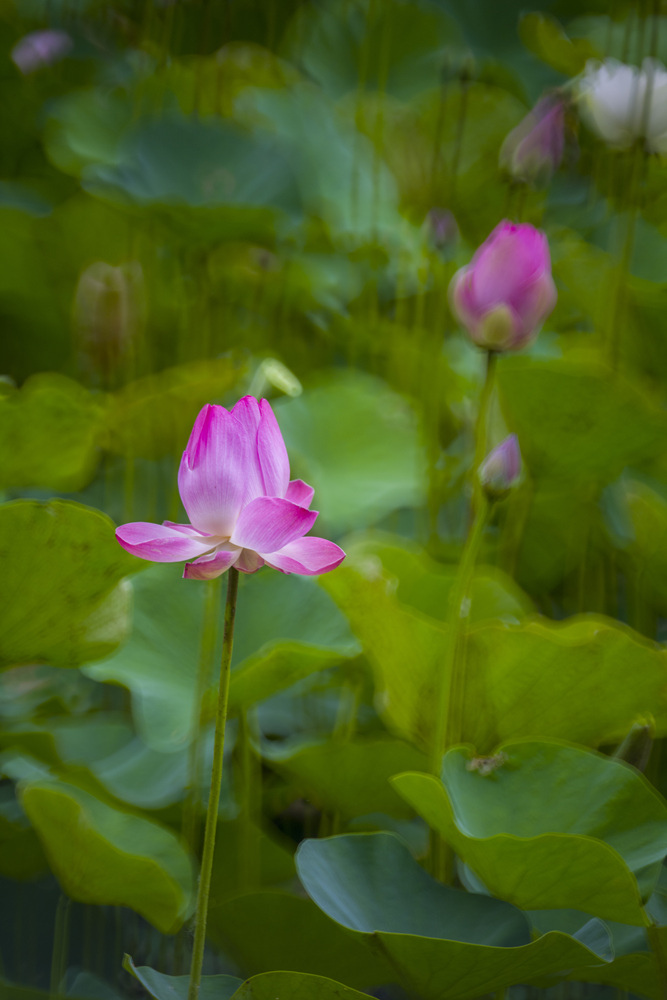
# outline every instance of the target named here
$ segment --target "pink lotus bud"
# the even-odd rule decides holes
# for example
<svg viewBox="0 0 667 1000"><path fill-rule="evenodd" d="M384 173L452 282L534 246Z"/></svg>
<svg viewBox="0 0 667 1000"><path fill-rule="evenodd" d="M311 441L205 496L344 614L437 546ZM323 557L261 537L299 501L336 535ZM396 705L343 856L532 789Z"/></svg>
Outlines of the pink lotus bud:
<svg viewBox="0 0 667 1000"><path fill-rule="evenodd" d="M65 57L72 47L72 40L66 32L58 30L43 30L30 33L22 38L14 47L11 53L12 60L24 76L32 73L41 68L52 64Z"/></svg>
<svg viewBox="0 0 667 1000"><path fill-rule="evenodd" d="M536 337L543 322L555 306L557 295L551 272L548 243L545 235L528 224L515 224L504 220L495 229L475 254L470 264L455 274L449 287L450 303L455 314L478 346L490 351L518 350L530 344Z"/></svg>
<svg viewBox="0 0 667 1000"><path fill-rule="evenodd" d="M451 210L435 207L428 211L423 228L424 233L429 242L434 249L440 250L457 242L459 237L459 229L455 218Z"/></svg>
<svg viewBox="0 0 667 1000"><path fill-rule="evenodd" d="M513 180L538 186L546 185L562 161L564 147L565 103L558 95L550 95L541 99L535 107L505 138L499 154L499 166L509 174Z"/></svg>
<svg viewBox="0 0 667 1000"><path fill-rule="evenodd" d="M522 461L517 436L513 433L492 450L480 466L478 473L479 480L489 500L498 500L503 498L518 481L521 473Z"/></svg>

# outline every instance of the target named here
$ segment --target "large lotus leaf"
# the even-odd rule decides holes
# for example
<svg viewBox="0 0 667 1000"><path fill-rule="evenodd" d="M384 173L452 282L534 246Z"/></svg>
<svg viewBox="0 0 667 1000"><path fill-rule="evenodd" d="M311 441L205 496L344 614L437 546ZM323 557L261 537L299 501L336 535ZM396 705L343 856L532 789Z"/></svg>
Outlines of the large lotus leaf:
<svg viewBox="0 0 667 1000"><path fill-rule="evenodd" d="M638 953L618 957L608 965L595 968L582 968L567 978L574 980L602 984L607 984L616 988L621 997L626 990L628 995L645 997L649 1000L664 1000L664 978L654 954Z"/></svg>
<svg viewBox="0 0 667 1000"><path fill-rule="evenodd" d="M102 759L128 745L132 734L131 726L123 716L110 713L93 712L77 716L55 716L45 720L6 722L0 731L0 749L19 749L49 764L64 762L70 764L91 764Z"/></svg>
<svg viewBox="0 0 667 1000"><path fill-rule="evenodd" d="M321 584L346 614L353 630L359 638L373 670L377 695L377 708L387 725L398 734L428 751L435 728L435 714L437 710L437 685L440 677L447 632L441 623L402 605L391 592L393 588L377 571L377 565L372 562L365 575L344 564L333 573L321 579Z"/></svg>
<svg viewBox="0 0 667 1000"><path fill-rule="evenodd" d="M133 117L132 104L107 88L92 88L72 92L50 104L46 130L46 148L48 156L57 167L67 173L79 175L87 165L98 163L110 164L117 161L122 138Z"/></svg>
<svg viewBox="0 0 667 1000"><path fill-rule="evenodd" d="M406 402L379 379L365 374L349 372L327 375L315 386L296 398L280 400L275 409L294 465L293 474L298 473L315 487L315 500L330 531L337 531L369 525L397 508L421 505L425 495L425 456L420 440L416 417Z"/></svg>
<svg viewBox="0 0 667 1000"><path fill-rule="evenodd" d="M330 741L293 748L265 745L264 758L272 768L289 779L291 784L310 801L321 808L338 812L346 819L371 813L384 813L392 816L409 818L412 813L389 784L389 778L403 768L398 761L411 759L415 770L426 769L427 757L406 743L384 737L377 739L358 739L345 742Z"/></svg>
<svg viewBox="0 0 667 1000"><path fill-rule="evenodd" d="M122 684L132 692L134 714L142 741L153 750L171 753L189 743L197 730L195 707L196 675L200 652L206 586L182 580L180 566L152 566L136 580L134 626L130 640L115 656L85 668L86 675L98 680ZM300 669L306 672L333 664L332 651L341 660L359 651L342 615L313 579L264 571L242 579L236 618L232 693L238 668L241 688L236 706L247 705L249 692L261 699L295 680L288 657L280 652L283 642L288 650L298 644ZM212 678L216 676L222 634L219 627L216 657L211 667ZM244 661L252 657L249 677L243 670ZM261 663L264 656L267 663L265 674ZM223 610L221 601L219 619L221 625ZM305 668L311 654L311 667Z"/></svg>
<svg viewBox="0 0 667 1000"><path fill-rule="evenodd" d="M249 133L230 121L206 120L172 113L137 123L125 136L112 165L90 165L85 172L86 187L94 191L139 204L170 203L197 208L230 205L255 210L279 205L293 209L298 203L290 166L283 151L273 138L259 132Z"/></svg>
<svg viewBox="0 0 667 1000"><path fill-rule="evenodd" d="M147 966L136 966L130 956L126 954L123 960L123 968L133 976L145 989L154 1000L187 1000L190 977L186 975L180 976L172 976L161 973ZM208 975L201 977L199 992L200 1000L230 1000L242 984L242 980L228 975Z"/></svg>
<svg viewBox="0 0 667 1000"><path fill-rule="evenodd" d="M322 976L340 981L355 988L363 989L391 981L396 977L391 965L383 953L370 951L346 929L332 921L309 899L276 890L265 890L237 896L210 907L207 928L208 937L238 964L247 977L278 969Z"/></svg>
<svg viewBox="0 0 667 1000"><path fill-rule="evenodd" d="M418 546L401 537L381 532L368 532L351 538L346 544L346 568L353 567L368 576L381 574L400 602L436 619L445 620L448 613L450 591L455 580L458 567L437 562ZM514 582L509 576L492 566L477 566L471 586L471 603L469 621L474 624L491 618L515 622L533 613L535 609L531 600Z"/></svg>
<svg viewBox="0 0 667 1000"><path fill-rule="evenodd" d="M64 891L74 900L85 903L126 906L138 912L163 933L175 933L190 914L193 902L194 878L192 861L175 834L168 828L111 805L72 785L57 781L28 781L20 790L21 803L38 835L50 864Z"/></svg>
<svg viewBox="0 0 667 1000"><path fill-rule="evenodd" d="M667 653L622 624L598 615L581 615L559 623L541 619L519 625L485 624L473 629L468 636L466 670L467 700L464 725L465 739L473 743L480 752L490 752L498 741L520 736L552 736L593 746L621 742L637 718L652 713L658 734L667 733Z"/></svg>
<svg viewBox="0 0 667 1000"><path fill-rule="evenodd" d="M299 64L330 93L337 97L360 88L379 89L406 98L437 85L445 56L450 47L461 45L459 28L436 4L422 0L386 0L380 5L373 4L371 0L356 0L352 3L337 0L324 6L303 7L292 28L291 44Z"/></svg>
<svg viewBox="0 0 667 1000"><path fill-rule="evenodd" d="M601 366L573 364L569 361L540 360L524 357L504 358L498 368L498 381L504 414L511 429L518 434L523 454L531 474L538 479L595 484L605 484L617 478L626 466L651 459L661 447L667 430L667 419L638 388L618 380L611 383L609 372Z"/></svg>
<svg viewBox="0 0 667 1000"><path fill-rule="evenodd" d="M468 893L439 884L419 866L402 843L390 833L348 835L303 843L297 853L297 870L308 893L328 916L349 930L357 940L384 954L392 965L402 987L426 1000L464 1000L551 972L608 961L608 945L598 954L565 933L551 932L531 942L526 916L507 903L484 895Z"/></svg>
<svg viewBox="0 0 667 1000"><path fill-rule="evenodd" d="M0 584L0 665L45 661L56 666L73 667L111 653L126 636L129 620L129 585L121 579L140 568L142 563L128 556L115 541L113 524L105 514L71 501L59 500L44 502L18 500L0 506L0 556L3 568Z"/></svg>
<svg viewBox="0 0 667 1000"><path fill-rule="evenodd" d="M2 489L36 487L65 491L80 489L88 483L93 476L97 462L97 447L103 411L92 395L77 383L65 376L53 373L32 375L19 391L6 385L0 395L0 485Z"/></svg>
<svg viewBox="0 0 667 1000"><path fill-rule="evenodd" d="M236 106L240 120L255 129L259 126L278 135L280 141L290 152L298 180L301 198L306 210L326 226L339 251L347 252L356 246L372 247L374 255L383 260L393 251L407 257L410 237L415 240L420 232L398 213L396 181L368 139L350 123L338 116L324 94L310 85L301 84L284 91L252 89L245 93Z"/></svg>
<svg viewBox="0 0 667 1000"><path fill-rule="evenodd" d="M480 752L490 752L499 740L520 736L554 736L594 745L620 741L638 717L653 713L659 734L667 732L666 653L625 626L599 616L586 615L558 623L543 619L514 624L480 622L467 633L465 674L466 692L463 725L464 738L474 743ZM400 735L428 751L434 730L437 695L447 638L445 625L400 603L394 594L395 584L372 559L345 564L320 582L345 612L371 664L375 679L378 710L388 725ZM599 697L601 684L605 690L604 700Z"/></svg>
<svg viewBox="0 0 667 1000"><path fill-rule="evenodd" d="M230 1000L275 1000L283 995L291 1000L353 1000L366 1000L368 994L356 991L338 982L316 975L294 972L270 972L253 977L241 986Z"/></svg>
<svg viewBox="0 0 667 1000"><path fill-rule="evenodd" d="M525 740L502 744L491 757L473 757L468 748L454 748L444 756L442 782L427 774L397 775L394 786L449 843L494 894L526 909L570 908L631 925L645 925L647 919L642 906L656 884L662 860L667 850L667 805L640 774L623 763L556 740L535 742Z"/></svg>
<svg viewBox="0 0 667 1000"><path fill-rule="evenodd" d="M179 453L184 449L197 414L203 405L219 398L234 386L243 373L243 369L229 357L193 362L163 371L128 384L112 398L107 416L106 446L112 451L134 457L154 459Z"/></svg>

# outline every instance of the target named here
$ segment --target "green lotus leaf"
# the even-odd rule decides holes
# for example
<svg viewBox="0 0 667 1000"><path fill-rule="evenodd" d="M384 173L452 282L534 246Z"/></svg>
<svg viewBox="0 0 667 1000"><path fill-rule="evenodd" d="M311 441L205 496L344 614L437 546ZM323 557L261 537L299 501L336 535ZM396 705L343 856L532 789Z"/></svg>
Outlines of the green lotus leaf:
<svg viewBox="0 0 667 1000"><path fill-rule="evenodd" d="M63 889L73 900L86 903L126 906L138 912L163 933L175 933L191 913L193 904L194 876L192 860L175 834L168 828L107 803L80 788L62 781L27 781L20 789L20 801L41 842L51 867Z"/></svg>
<svg viewBox="0 0 667 1000"><path fill-rule="evenodd" d="M0 506L0 553L3 569L0 585L0 666L43 661L61 667L73 667L111 653L126 636L129 626L129 584L121 578L140 569L143 563L127 555L115 541L113 524L105 514L71 501L57 500L46 502L18 500Z"/></svg>
<svg viewBox="0 0 667 1000"><path fill-rule="evenodd" d="M558 741L522 741L504 743L491 756L477 757L466 747L453 748L443 758L442 783L428 774L403 774L392 779L395 787L479 877L490 892L525 909L574 908L601 918L644 927L648 919L642 907L655 887L667 846L667 805L638 771L619 761Z"/></svg>

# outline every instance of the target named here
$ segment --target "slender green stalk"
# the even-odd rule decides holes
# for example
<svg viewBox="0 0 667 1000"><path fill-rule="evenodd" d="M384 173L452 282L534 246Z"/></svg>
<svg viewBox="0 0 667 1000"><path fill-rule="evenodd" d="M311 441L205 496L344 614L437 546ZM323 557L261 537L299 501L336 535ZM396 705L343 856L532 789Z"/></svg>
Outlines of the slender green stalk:
<svg viewBox="0 0 667 1000"><path fill-rule="evenodd" d="M208 804L196 910L194 940L188 994L188 1000L198 1000L204 954L209 896L213 862L223 766L224 743L237 595L238 589L238 571L232 567L228 572L227 596L224 617L224 628L219 691L216 718L211 783Z"/></svg>
<svg viewBox="0 0 667 1000"><path fill-rule="evenodd" d="M184 807L182 829L184 838L194 853L198 853L199 825L198 821L200 778L202 750L202 731L204 719L205 697L211 680L212 664L218 632L217 628L221 577L210 580L206 586L205 602L194 704L194 718L195 734L188 751L188 792Z"/></svg>
<svg viewBox="0 0 667 1000"><path fill-rule="evenodd" d="M627 310L628 275L630 271L633 251L646 154L643 148L638 143L631 153L627 214L625 222L625 230L616 277L614 293L611 300L613 310L609 322L608 345L608 360L613 371L619 366L622 333Z"/></svg>
<svg viewBox="0 0 667 1000"><path fill-rule="evenodd" d="M67 958L69 942L69 927L70 899L62 893L57 904L55 916L54 933L50 981L50 995L53 999L59 995L61 986L67 967Z"/></svg>
<svg viewBox="0 0 667 1000"><path fill-rule="evenodd" d="M447 619L447 639L441 675L442 679L438 697L435 733L432 748L431 769L436 776L440 776L442 757L447 748L461 741L463 734L463 711L465 699L465 638L470 609L470 594L475 565L492 507L479 483L478 470L486 454L488 434L487 429L495 368L495 355L490 352L488 356L486 376L481 398L476 429L476 444L473 471L474 482L473 519L464 547L461 560L450 595ZM453 872L453 856L442 840L432 843L432 868L436 877L450 882Z"/></svg>

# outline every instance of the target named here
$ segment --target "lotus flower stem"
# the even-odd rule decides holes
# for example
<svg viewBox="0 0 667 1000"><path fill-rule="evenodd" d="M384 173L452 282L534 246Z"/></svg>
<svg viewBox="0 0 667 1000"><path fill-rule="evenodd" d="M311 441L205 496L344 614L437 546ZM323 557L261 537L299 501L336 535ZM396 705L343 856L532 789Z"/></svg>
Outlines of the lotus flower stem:
<svg viewBox="0 0 667 1000"><path fill-rule="evenodd" d="M432 749L432 771L439 778L443 754L448 747L459 742L462 736L462 717L465 695L464 690L465 652L464 648L465 632L470 611L470 593L474 570L482 539L493 506L479 483L478 471L486 452L488 419L495 371L495 352L489 351L487 355L486 375L482 392L476 427L476 442L473 474L474 484L473 520L464 547L457 574L450 594L447 621L447 642L441 676L442 681L439 693L434 742ZM446 882L451 881L453 857L441 841L439 845L433 844L432 868L435 876Z"/></svg>
<svg viewBox="0 0 667 1000"><path fill-rule="evenodd" d="M188 794L184 806L182 827L184 839L196 854L199 836L198 815L199 792L201 780L203 709L205 695L211 683L211 668L215 651L219 609L221 577L217 577L210 581L206 589L199 660L197 672L194 706L194 737L190 744L188 754Z"/></svg>
<svg viewBox="0 0 667 1000"><path fill-rule="evenodd" d="M62 983L67 967L67 958L69 947L69 933L70 899L64 893L60 895L56 909L54 929L54 933L50 979L50 996L54 998L60 995Z"/></svg>
<svg viewBox="0 0 667 1000"><path fill-rule="evenodd" d="M612 312L609 324L608 347L608 357L611 370L617 370L619 362L621 332L624 326L627 310L628 275L630 270L634 246L638 207L638 195L642 187L644 167L647 156L638 143L631 153L630 174L628 189L628 206L625 230L612 301Z"/></svg>
<svg viewBox="0 0 667 1000"><path fill-rule="evenodd" d="M224 621L224 627L219 690L216 717L214 747L210 791L207 810L203 850L196 908L194 939L188 994L188 1000L198 1000L204 954L209 896L214 853L223 766L224 743L228 701L230 673L238 586L238 571L232 566L229 571Z"/></svg>

